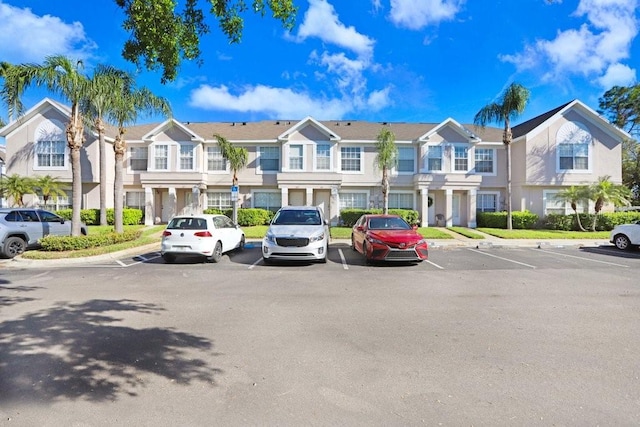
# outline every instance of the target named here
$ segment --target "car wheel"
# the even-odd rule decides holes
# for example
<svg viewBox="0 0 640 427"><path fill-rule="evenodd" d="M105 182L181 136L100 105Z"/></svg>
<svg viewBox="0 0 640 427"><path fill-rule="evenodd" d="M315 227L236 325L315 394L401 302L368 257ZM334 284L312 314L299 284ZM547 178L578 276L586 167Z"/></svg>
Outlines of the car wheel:
<svg viewBox="0 0 640 427"><path fill-rule="evenodd" d="M2 251L5 256L9 258L13 258L18 255L22 254L26 248L26 242L22 238L18 237L9 237L5 242Z"/></svg>
<svg viewBox="0 0 640 427"><path fill-rule="evenodd" d="M351 237L351 244L352 250L357 252L356 246L355 243L355 239L353 235Z"/></svg>
<svg viewBox="0 0 640 427"><path fill-rule="evenodd" d="M162 256L163 260L167 263L171 263L175 262L176 257L174 256L176 255L168 254L163 254Z"/></svg>
<svg viewBox="0 0 640 427"><path fill-rule="evenodd" d="M370 265L372 262L372 260L368 257L367 250L367 246L365 242L363 242L363 247L362 245L363 252L362 250L365 259L365 263L366 265Z"/></svg>
<svg viewBox="0 0 640 427"><path fill-rule="evenodd" d="M217 263L221 260L222 256L222 245L220 241L217 241L215 245L212 256L211 255L210 259L213 263Z"/></svg>
<svg viewBox="0 0 640 427"><path fill-rule="evenodd" d="M617 248L621 250L625 250L630 249L631 245L631 243L629 239L626 235L620 234L619 234L614 237L614 243Z"/></svg>
<svg viewBox="0 0 640 427"><path fill-rule="evenodd" d="M237 248L238 251L243 251L245 249L246 241L244 234L241 238L240 242Z"/></svg>

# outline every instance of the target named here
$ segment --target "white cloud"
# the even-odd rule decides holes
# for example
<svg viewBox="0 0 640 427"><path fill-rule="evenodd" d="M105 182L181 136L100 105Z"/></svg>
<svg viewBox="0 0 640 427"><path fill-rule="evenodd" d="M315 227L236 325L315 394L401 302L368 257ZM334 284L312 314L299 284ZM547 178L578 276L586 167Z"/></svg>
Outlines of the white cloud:
<svg viewBox="0 0 640 427"><path fill-rule="evenodd" d="M624 73L628 76L636 72L620 62L630 57L630 45L638 33L638 22L635 16L638 0L581 0L573 15L580 17L586 17L587 23L582 24L579 28L559 31L553 40L539 40L532 44L526 46L522 52L512 55L500 55L503 61L513 63L519 71L541 68L550 69L543 76L544 81L562 80L569 76L577 74L588 78L593 77L601 84L620 78Z"/></svg>
<svg viewBox="0 0 640 427"><path fill-rule="evenodd" d="M346 27L339 19L333 6L325 0L309 0L309 8L305 14L303 21L299 28L297 36L298 41L302 41L310 37L316 37L325 42L350 50L363 57L370 57L373 52L374 41L365 35L358 33L353 26Z"/></svg>
<svg viewBox="0 0 640 427"><path fill-rule="evenodd" d="M69 24L56 17L49 15L38 16L28 8L19 8L0 2L0 22L2 22L2 29L0 33L0 58L5 61L13 63L34 62L41 62L46 57L52 55L64 55L74 59L87 59L97 47L94 42L87 38L83 25L78 22Z"/></svg>
<svg viewBox="0 0 640 427"><path fill-rule="evenodd" d="M420 29L429 25L436 25L443 21L452 20L460 9L465 0L391 0L390 20L396 25L414 30Z"/></svg>
<svg viewBox="0 0 640 427"><path fill-rule="evenodd" d="M598 79L599 85L604 88L610 88L614 86L628 86L636 83L636 71L625 65L617 63L612 65L606 70L605 74Z"/></svg>
<svg viewBox="0 0 640 427"><path fill-rule="evenodd" d="M299 92L286 88L277 88L261 85L246 87L237 95L230 92L229 88L223 85L216 87L204 85L191 92L189 105L209 110L232 111L246 113L255 112L265 114L271 118L297 118L309 115L321 119L340 119L352 108L351 104L345 103L338 99L329 99L317 100L305 93Z"/></svg>

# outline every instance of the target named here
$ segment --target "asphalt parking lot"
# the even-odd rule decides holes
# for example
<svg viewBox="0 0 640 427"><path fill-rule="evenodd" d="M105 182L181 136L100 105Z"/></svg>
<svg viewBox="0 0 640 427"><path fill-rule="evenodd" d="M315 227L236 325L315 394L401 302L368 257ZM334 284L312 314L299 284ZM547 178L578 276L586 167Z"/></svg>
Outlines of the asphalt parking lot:
<svg viewBox="0 0 640 427"><path fill-rule="evenodd" d="M427 262L405 265L369 265L345 243L333 243L327 264L262 264L259 245L225 256L218 265L190 260L166 265L156 252L72 265L49 264L0 266L0 425L73 425L96 426L233 425L640 425L640 372L638 368L640 311L640 251L621 252L612 247L434 247Z"/></svg>

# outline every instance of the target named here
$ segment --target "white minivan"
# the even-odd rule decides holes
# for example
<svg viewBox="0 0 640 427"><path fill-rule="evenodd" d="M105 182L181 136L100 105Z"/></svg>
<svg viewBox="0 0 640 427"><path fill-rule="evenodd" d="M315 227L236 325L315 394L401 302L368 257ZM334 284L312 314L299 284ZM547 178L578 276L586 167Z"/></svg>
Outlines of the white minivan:
<svg viewBox="0 0 640 427"><path fill-rule="evenodd" d="M262 242L262 254L264 263L268 264L275 260L300 261L317 261L326 264L330 237L328 223L321 209L313 206L287 206L279 209L273 218Z"/></svg>

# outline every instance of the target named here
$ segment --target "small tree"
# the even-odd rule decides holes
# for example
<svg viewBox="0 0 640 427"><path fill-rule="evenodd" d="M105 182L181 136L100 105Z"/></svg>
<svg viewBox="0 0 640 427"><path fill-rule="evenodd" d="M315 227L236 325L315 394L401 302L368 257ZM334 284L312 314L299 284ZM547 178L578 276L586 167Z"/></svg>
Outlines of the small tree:
<svg viewBox="0 0 640 427"><path fill-rule="evenodd" d="M49 175L46 175L37 177L33 181L33 187L36 193L40 195L44 201L44 205L47 206L51 197L66 196L64 189L68 185L58 179Z"/></svg>
<svg viewBox="0 0 640 427"><path fill-rule="evenodd" d="M13 202L13 206L24 207L24 202L23 197L28 194L34 194L34 180L29 177L24 177L17 174L14 174L10 176L2 176L0 179L0 190L3 196L9 198Z"/></svg>
<svg viewBox="0 0 640 427"><path fill-rule="evenodd" d="M377 152L374 162L375 166L382 171L382 179L381 183L383 198L384 214L388 214L388 196L390 187L389 176L389 171L397 165L398 157L398 149L395 143L395 136L389 128L383 127L380 131L377 137L377 141L375 145Z"/></svg>
<svg viewBox="0 0 640 427"><path fill-rule="evenodd" d="M563 190L556 194L555 198L561 202L570 203L571 207L575 214L578 226L581 231L587 231L581 223L580 217L577 210L577 204L582 201L589 201L589 190L588 186L572 186L568 188Z"/></svg>
<svg viewBox="0 0 640 427"><path fill-rule="evenodd" d="M225 160L229 162L229 165L233 173L232 180L232 185L237 187L238 181L237 172L245 167L248 162L248 152L246 148L233 146L227 139L218 134L214 134L215 137L221 150L222 155ZM237 198L232 201L233 205L233 222L237 224Z"/></svg>
<svg viewBox="0 0 640 427"><path fill-rule="evenodd" d="M630 205L631 192L626 186L614 184L610 179L610 176L603 176L599 177L598 181L589 187L589 198L595 202L594 207L595 214L592 225L592 231L596 231L596 228L598 216L605 204L612 203L616 206Z"/></svg>

